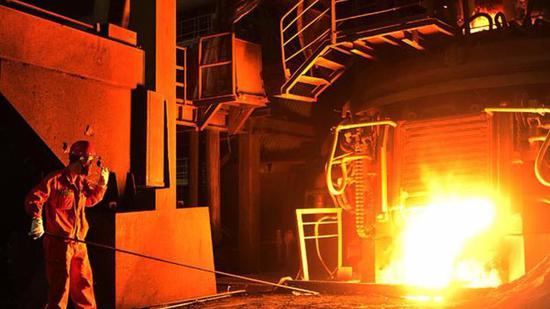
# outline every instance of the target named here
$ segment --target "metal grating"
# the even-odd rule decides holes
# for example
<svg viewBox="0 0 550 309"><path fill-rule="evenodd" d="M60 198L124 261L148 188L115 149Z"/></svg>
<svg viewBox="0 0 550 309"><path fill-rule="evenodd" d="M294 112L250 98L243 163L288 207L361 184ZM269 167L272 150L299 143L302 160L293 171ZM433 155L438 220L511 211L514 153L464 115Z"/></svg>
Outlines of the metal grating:
<svg viewBox="0 0 550 309"><path fill-rule="evenodd" d="M423 200L428 192L431 181L443 181L451 185L459 182L463 185L473 185L482 183L491 185L491 122L485 114L474 115L431 120L414 121L403 123L398 132L398 175L400 192L405 192L409 198L407 204L414 204Z"/></svg>

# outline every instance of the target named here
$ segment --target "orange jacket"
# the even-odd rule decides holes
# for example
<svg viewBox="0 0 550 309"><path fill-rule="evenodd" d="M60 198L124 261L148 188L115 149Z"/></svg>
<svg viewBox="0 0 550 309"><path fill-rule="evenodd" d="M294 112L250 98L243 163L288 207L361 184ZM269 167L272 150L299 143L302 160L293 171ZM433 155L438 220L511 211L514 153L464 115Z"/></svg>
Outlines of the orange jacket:
<svg viewBox="0 0 550 309"><path fill-rule="evenodd" d="M34 218L41 218L44 211L45 223L45 231L58 235L84 240L89 227L84 211L85 207L90 207L96 205L103 197L107 187L91 184L84 176L77 176L72 184L65 169L51 173L45 177L40 184L30 191L25 200L25 210Z"/></svg>

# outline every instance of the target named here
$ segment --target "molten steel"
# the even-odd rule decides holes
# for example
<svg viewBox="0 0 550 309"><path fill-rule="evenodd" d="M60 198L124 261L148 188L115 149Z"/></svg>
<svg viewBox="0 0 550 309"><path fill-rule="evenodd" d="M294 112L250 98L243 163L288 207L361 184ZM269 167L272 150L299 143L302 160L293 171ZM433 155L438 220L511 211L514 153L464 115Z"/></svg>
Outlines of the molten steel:
<svg viewBox="0 0 550 309"><path fill-rule="evenodd" d="M513 218L509 213L506 203L498 199L487 186L469 184L448 178L444 181L433 177L430 187L430 196L426 205L420 205L403 207L396 213L400 216L396 225L396 235L390 262L381 272L378 281L383 283L404 284L418 287L439 289L451 287L496 287L503 282L502 275L499 271L498 257L508 224Z"/></svg>

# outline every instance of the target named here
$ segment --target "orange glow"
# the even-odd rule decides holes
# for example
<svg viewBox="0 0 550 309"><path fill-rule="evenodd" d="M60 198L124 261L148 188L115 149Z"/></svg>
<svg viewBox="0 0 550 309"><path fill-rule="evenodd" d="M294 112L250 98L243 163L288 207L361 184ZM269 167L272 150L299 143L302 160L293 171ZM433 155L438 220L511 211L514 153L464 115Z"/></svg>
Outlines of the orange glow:
<svg viewBox="0 0 550 309"><path fill-rule="evenodd" d="M450 287L494 287L500 285L502 281L495 258L499 255L499 246L507 233L513 219L508 210L507 204L494 193L487 185L477 184L451 177L442 178L432 174L429 187L429 196L425 205L401 207L393 213L395 226L394 241L389 263L381 270L377 281L383 283L400 284L433 289L442 289Z"/></svg>
<svg viewBox="0 0 550 309"><path fill-rule="evenodd" d="M488 19L484 17L479 17L477 18L476 18L470 22L470 32L473 33L479 32L487 30L490 30L490 24ZM502 7L488 8L479 7L478 9L477 7L476 13L486 13L490 16L493 21L493 27L495 27L494 22L496 14L500 11L502 11Z"/></svg>

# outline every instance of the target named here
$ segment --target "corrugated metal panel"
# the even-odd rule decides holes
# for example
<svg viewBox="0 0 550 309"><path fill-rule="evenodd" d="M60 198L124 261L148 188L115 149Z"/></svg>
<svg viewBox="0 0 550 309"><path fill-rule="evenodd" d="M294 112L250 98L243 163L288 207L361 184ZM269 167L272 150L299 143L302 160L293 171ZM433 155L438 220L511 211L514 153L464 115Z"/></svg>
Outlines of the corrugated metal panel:
<svg viewBox="0 0 550 309"><path fill-rule="evenodd" d="M458 182L465 184L477 184L482 182L490 185L491 177L491 123L485 114L447 118L432 120L412 121L401 124L398 133L397 169L400 191L405 191L412 197L423 198L429 190L430 180L437 179L441 181ZM411 199L407 204L415 202Z"/></svg>

